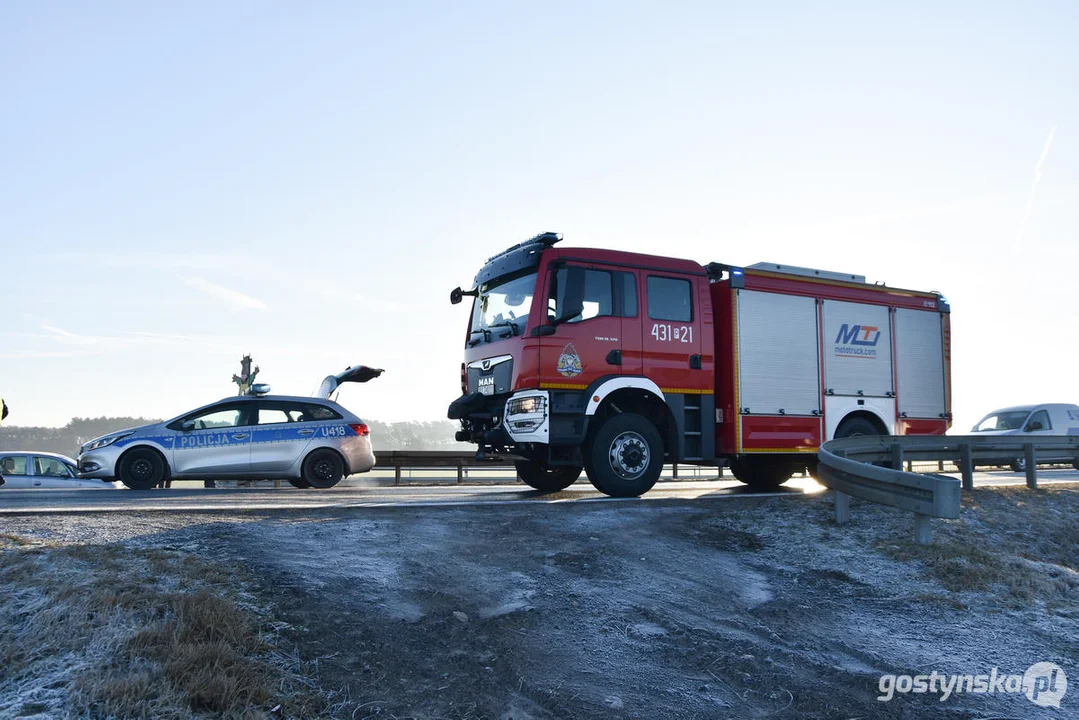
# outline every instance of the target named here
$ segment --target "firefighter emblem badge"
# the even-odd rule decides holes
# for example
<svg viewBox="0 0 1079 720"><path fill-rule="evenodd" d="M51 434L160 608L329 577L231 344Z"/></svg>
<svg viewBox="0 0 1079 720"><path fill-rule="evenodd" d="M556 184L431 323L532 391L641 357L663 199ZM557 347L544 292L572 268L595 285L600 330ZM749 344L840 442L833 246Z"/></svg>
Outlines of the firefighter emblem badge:
<svg viewBox="0 0 1079 720"><path fill-rule="evenodd" d="M557 370L563 376L572 378L581 374L583 370L581 360L573 344L569 343L564 348L558 359Z"/></svg>

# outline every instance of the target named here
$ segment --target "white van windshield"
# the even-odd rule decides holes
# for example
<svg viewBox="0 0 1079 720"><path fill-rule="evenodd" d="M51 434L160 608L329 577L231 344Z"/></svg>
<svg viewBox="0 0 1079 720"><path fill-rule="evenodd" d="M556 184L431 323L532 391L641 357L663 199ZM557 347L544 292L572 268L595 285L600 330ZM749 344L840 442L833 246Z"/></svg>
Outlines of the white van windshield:
<svg viewBox="0 0 1079 720"><path fill-rule="evenodd" d="M1026 419L1029 415L1029 411L1011 411L1005 412L992 413L986 417L973 428L973 432L984 432L993 431L1016 430L1022 428Z"/></svg>

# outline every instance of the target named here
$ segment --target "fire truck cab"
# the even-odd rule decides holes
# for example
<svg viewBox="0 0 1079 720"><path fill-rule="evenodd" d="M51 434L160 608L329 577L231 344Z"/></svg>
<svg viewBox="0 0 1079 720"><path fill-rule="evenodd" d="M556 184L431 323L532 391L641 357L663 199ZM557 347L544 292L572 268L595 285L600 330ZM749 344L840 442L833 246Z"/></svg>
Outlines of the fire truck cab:
<svg viewBox="0 0 1079 720"><path fill-rule="evenodd" d="M817 447L828 438L862 434L942 434L950 424L948 380L948 305L938 293L914 292L867 284L862 277L768 264L742 267L601 249L556 247L561 236L546 232L490 258L477 275L472 289L451 292L451 303L474 298L461 369L461 396L449 406L449 417L462 423L457 439L477 443L480 458L492 454L513 457L521 480L541 491L563 490L585 471L596 489L613 496L636 496L653 487L665 463L729 466L737 479L759 487L777 487L799 469L814 466Z"/></svg>

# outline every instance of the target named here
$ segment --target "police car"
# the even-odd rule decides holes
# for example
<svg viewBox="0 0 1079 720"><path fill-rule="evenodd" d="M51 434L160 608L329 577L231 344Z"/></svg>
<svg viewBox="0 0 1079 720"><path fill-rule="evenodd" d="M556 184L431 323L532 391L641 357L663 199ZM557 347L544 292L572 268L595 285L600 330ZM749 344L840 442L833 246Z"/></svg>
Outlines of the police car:
<svg viewBox="0 0 1079 720"><path fill-rule="evenodd" d="M330 398L342 382L364 382L379 376L383 370L360 365L324 380L316 397L270 396L268 385L254 384L250 394L227 398L191 411L167 421L107 434L83 445L77 460L79 478L117 479L130 489L145 490L174 479L286 479L296 488L331 488L347 475L369 471L375 464L368 424Z"/></svg>

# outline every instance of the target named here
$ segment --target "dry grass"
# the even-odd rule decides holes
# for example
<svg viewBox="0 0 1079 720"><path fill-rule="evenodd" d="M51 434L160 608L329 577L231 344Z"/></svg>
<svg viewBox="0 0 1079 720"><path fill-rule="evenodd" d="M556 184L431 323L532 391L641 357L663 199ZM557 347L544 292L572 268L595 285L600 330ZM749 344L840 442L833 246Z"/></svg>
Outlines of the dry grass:
<svg viewBox="0 0 1079 720"><path fill-rule="evenodd" d="M961 519L938 524L933 545L921 546L909 542L881 546L884 552L895 559L921 561L929 574L946 589L955 592L993 592L1014 606L1040 602L1049 608L1079 602L1079 521L1079 489L1072 487L1052 487L1038 490L1019 488L977 490L964 494Z"/></svg>
<svg viewBox="0 0 1079 720"><path fill-rule="evenodd" d="M276 649L276 639L255 608L242 601L246 581L238 571L175 552L111 546L43 546L11 535L0 538L0 717L41 714L50 717L127 718L219 718L320 717L327 711L326 699L303 678L299 664Z"/></svg>

